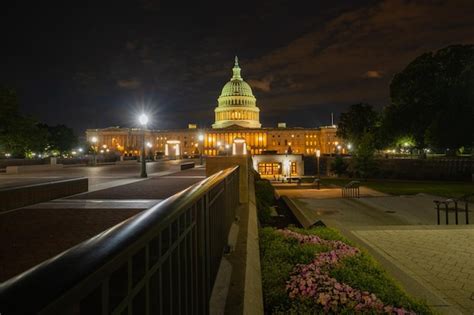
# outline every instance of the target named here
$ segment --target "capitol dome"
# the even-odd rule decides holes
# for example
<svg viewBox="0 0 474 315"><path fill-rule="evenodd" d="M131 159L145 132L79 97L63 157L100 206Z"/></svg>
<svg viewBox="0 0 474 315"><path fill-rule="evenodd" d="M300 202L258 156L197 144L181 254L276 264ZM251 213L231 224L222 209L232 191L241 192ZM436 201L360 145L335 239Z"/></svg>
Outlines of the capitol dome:
<svg viewBox="0 0 474 315"><path fill-rule="evenodd" d="M256 104L256 99L249 84L245 82L241 76L241 69L238 63L238 58L235 56L235 63L233 69L233 75L230 81L224 85L221 94L218 99L218 105L215 110L215 122L212 127L215 128L224 128L232 126L238 126L246 128L260 128L261 126L259 119L259 109Z"/></svg>

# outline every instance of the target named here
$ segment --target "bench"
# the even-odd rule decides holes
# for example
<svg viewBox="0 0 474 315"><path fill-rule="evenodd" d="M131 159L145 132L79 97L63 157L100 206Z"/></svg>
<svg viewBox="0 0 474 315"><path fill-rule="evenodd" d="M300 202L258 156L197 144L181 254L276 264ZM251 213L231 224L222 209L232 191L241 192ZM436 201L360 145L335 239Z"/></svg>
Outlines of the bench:
<svg viewBox="0 0 474 315"><path fill-rule="evenodd" d="M465 211L465 223L469 225L469 203L470 199L474 196L474 194L468 194L456 199L452 198L444 200L433 200L437 213L437 224L440 225L440 212L443 211L445 212L445 219L446 225L449 225L449 212L454 210L455 216L455 224L458 225L459 221L458 215L460 211ZM464 204L463 209L458 208L458 204Z"/></svg>
<svg viewBox="0 0 474 315"><path fill-rule="evenodd" d="M190 169L195 167L195 162L188 162L180 164L180 168L181 172L183 170Z"/></svg>
<svg viewBox="0 0 474 315"><path fill-rule="evenodd" d="M349 198L360 198L360 182L358 181L352 181L346 185L341 189L342 197Z"/></svg>
<svg viewBox="0 0 474 315"><path fill-rule="evenodd" d="M290 183L292 182L290 181L296 181L299 186L302 183L303 179L315 179L315 177L313 176L292 176L287 178ZM313 185L315 182L316 181L313 181Z"/></svg>
<svg viewBox="0 0 474 315"><path fill-rule="evenodd" d="M318 179L314 179L313 183L313 187L316 187L319 191L320 189L320 179L316 178Z"/></svg>

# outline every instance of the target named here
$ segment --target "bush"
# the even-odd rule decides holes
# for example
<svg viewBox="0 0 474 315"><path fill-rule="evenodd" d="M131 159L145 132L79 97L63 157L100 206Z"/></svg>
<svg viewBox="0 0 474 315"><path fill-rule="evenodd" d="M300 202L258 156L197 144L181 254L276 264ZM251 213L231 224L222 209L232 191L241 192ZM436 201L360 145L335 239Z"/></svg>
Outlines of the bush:
<svg viewBox="0 0 474 315"><path fill-rule="evenodd" d="M340 261L331 268L322 270L328 270L328 276L338 282L340 286L349 286L357 291L367 291L374 294L379 302L423 314L428 314L432 313L426 305L411 298L391 279L379 264L370 257L367 253L356 248L335 230L328 228L316 228L308 230L292 228L285 234L272 228L262 228L260 232L260 244L262 267L262 279L265 309L266 313L317 314L329 313L321 304L310 298L290 298L287 286L298 264L306 265L314 263L316 257L327 254L331 248L347 248L355 254L340 257ZM364 310L358 311L354 310L355 304L340 304L335 312L343 314L364 313ZM323 240L319 243L303 242L299 239L287 236L295 231L302 237L311 237L315 235ZM338 252L337 249L330 252Z"/></svg>
<svg viewBox="0 0 474 315"><path fill-rule="evenodd" d="M274 188L268 180L255 180L255 189L256 199L257 213L260 223L265 224L269 223L271 219L271 206L273 205L275 197L274 196Z"/></svg>
<svg viewBox="0 0 474 315"><path fill-rule="evenodd" d="M270 222L271 220L271 214L272 212L270 206L260 199L257 198L256 203L257 209L257 213L258 219L261 224L266 224Z"/></svg>
<svg viewBox="0 0 474 315"><path fill-rule="evenodd" d="M337 176L341 176L347 173L348 164L347 164L341 156L337 156L332 162L330 167L332 172L336 174Z"/></svg>

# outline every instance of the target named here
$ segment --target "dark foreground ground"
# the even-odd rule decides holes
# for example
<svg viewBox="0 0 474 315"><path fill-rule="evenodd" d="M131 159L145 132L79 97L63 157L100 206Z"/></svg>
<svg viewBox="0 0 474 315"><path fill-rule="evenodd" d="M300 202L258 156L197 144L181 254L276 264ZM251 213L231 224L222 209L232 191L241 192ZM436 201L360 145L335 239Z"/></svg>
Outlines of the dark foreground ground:
<svg viewBox="0 0 474 315"><path fill-rule="evenodd" d="M203 179L205 175L205 169L192 169L165 176L157 177L152 176L144 180L129 184L78 195L57 201L40 204L25 208L10 211L0 214L0 283L20 273L109 228L138 213L153 204L178 192Z"/></svg>

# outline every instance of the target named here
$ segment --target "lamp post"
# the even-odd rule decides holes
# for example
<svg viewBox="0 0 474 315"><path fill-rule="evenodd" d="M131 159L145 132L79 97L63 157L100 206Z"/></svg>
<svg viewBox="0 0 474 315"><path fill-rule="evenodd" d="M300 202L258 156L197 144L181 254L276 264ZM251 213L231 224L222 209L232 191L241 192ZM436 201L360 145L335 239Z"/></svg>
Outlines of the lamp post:
<svg viewBox="0 0 474 315"><path fill-rule="evenodd" d="M143 130L142 141L141 160L141 170L140 177L145 178L147 177L146 167L145 152L145 132L146 126L148 122L148 116L142 113L139 117L139 122L142 126Z"/></svg>
<svg viewBox="0 0 474 315"><path fill-rule="evenodd" d="M227 157L229 155L229 151L230 145L229 144L225 144L226 154Z"/></svg>
<svg viewBox="0 0 474 315"><path fill-rule="evenodd" d="M320 179L320 158L321 152L318 148L316 151L317 165L317 169L318 179Z"/></svg>
<svg viewBox="0 0 474 315"><path fill-rule="evenodd" d="M199 134L198 137L199 144L200 146L199 150L200 156L200 165L203 165L203 146L204 136L203 134Z"/></svg>
<svg viewBox="0 0 474 315"><path fill-rule="evenodd" d="M93 160L92 164L94 167L97 163L96 156L96 149L97 151L96 145L98 141L98 138L95 136L94 135L91 139L91 141L93 144Z"/></svg>

